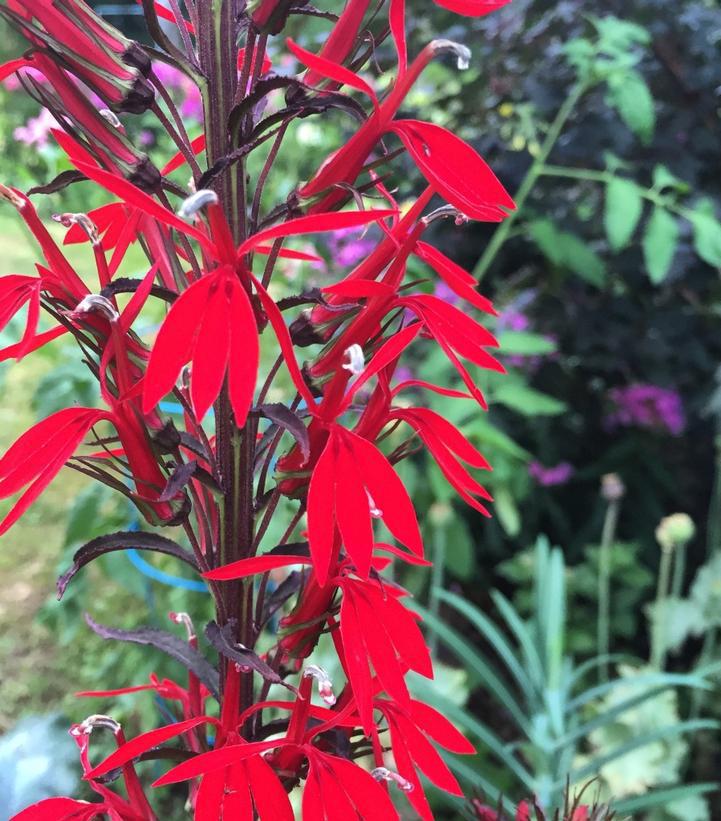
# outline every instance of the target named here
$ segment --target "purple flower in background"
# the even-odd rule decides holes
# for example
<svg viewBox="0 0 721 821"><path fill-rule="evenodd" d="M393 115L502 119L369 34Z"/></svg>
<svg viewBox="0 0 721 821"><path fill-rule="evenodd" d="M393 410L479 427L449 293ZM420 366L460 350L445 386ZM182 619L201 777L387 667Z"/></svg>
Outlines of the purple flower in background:
<svg viewBox="0 0 721 821"><path fill-rule="evenodd" d="M29 119L25 124L14 129L13 133L14 139L28 146L44 147L48 142L51 128L58 127L57 121L47 109L43 108L37 116Z"/></svg>
<svg viewBox="0 0 721 821"><path fill-rule="evenodd" d="M434 294L435 296L451 305L458 305L461 301L460 297L443 281L437 283L434 289Z"/></svg>
<svg viewBox="0 0 721 821"><path fill-rule="evenodd" d="M528 469L529 475L541 486L547 487L566 484L574 473L574 468L569 462L563 462L551 467L545 467L539 461L534 461L529 464Z"/></svg>
<svg viewBox="0 0 721 821"><path fill-rule="evenodd" d="M203 118L203 111L202 98L198 87L181 71L165 63L159 61L153 63L153 70L161 83L167 88L177 91L183 96L179 109L181 116L194 119L202 123Z"/></svg>
<svg viewBox="0 0 721 821"><path fill-rule="evenodd" d="M510 309L501 312L497 324L498 330L525 331L529 329L530 325L530 321L528 317L519 310Z"/></svg>
<svg viewBox="0 0 721 821"><path fill-rule="evenodd" d="M336 231L331 234L328 240L328 248L335 264L342 267L355 265L367 256L375 247L377 243L370 237L364 236L358 228L353 227Z"/></svg>
<svg viewBox="0 0 721 821"><path fill-rule="evenodd" d="M681 434L685 427L686 421L681 398L676 391L649 384L638 383L625 387L611 390L608 395L614 406L613 411L607 416L605 421L607 428L612 429L620 426L627 427L640 427L664 431L676 436Z"/></svg>

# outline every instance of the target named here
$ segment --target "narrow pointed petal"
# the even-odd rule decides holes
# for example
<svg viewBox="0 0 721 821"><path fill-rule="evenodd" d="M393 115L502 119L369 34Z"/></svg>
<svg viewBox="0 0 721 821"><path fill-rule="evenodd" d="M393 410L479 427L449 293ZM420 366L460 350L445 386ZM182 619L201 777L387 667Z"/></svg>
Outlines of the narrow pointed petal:
<svg viewBox="0 0 721 821"><path fill-rule="evenodd" d="M231 404L234 412L236 424L240 427L244 424L254 396L260 357L257 326L253 310L247 295L239 282L234 280L230 294L231 336L229 367L229 388Z"/></svg>
<svg viewBox="0 0 721 821"><path fill-rule="evenodd" d="M308 494L308 532L311 555L319 585L324 586L328 578L334 546L335 535L334 514L337 467L335 452L336 443L331 435L312 473Z"/></svg>
<svg viewBox="0 0 721 821"><path fill-rule="evenodd" d="M391 128L400 138L423 174L441 195L470 218L482 221L499 222L506 218L508 211L516 209L513 201L489 167L471 146L443 127L430 123L414 120L403 120L394 122Z"/></svg>
<svg viewBox="0 0 721 821"><path fill-rule="evenodd" d="M454 753L467 755L476 753L473 745L446 717L429 705L417 700L411 700L411 713L413 720L423 731L444 748Z"/></svg>
<svg viewBox="0 0 721 821"><path fill-rule="evenodd" d="M305 66L324 78L332 80L341 85L346 85L365 94L377 105L376 95L370 85L357 74L344 66L322 56L313 54L295 43L292 39L288 38L286 42L291 53Z"/></svg>
<svg viewBox="0 0 721 821"><path fill-rule="evenodd" d="M160 400L173 388L181 369L190 359L198 329L197 325L198 317L202 316L213 280L212 276L206 275L192 285L172 305L159 331L152 350L144 382L143 407L145 413L152 411Z"/></svg>
<svg viewBox="0 0 721 821"><path fill-rule="evenodd" d="M201 421L219 394L225 374L230 352L230 319L229 302L222 280L210 289L202 317L198 317L199 325L197 337L193 350L190 392L192 406L197 421Z"/></svg>
<svg viewBox="0 0 721 821"><path fill-rule="evenodd" d="M200 716L191 719L171 724L142 734L128 741L121 745L101 763L86 773L86 779L94 779L116 768L128 763L141 754L200 725L210 723L220 727L220 721L210 716Z"/></svg>

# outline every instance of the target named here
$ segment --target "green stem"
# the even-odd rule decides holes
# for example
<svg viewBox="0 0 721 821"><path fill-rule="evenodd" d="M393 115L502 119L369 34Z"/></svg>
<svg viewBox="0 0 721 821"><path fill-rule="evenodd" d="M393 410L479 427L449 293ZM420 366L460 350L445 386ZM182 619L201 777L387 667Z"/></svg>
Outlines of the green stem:
<svg viewBox="0 0 721 821"><path fill-rule="evenodd" d="M598 646L597 650L599 655L606 656L610 650L610 592L611 570L611 549L614 542L620 508L620 503L617 499L609 501L604 521L599 552L598 597L598 617L597 624ZM607 681L609 673L608 663L605 659L599 666L599 678L601 683Z"/></svg>
<svg viewBox="0 0 721 821"><path fill-rule="evenodd" d="M666 634L665 625L662 615L662 606L668 596L673 556L673 550L662 549L655 604L655 611L654 628L652 632L651 666L659 670L663 670L665 665L666 649Z"/></svg>
<svg viewBox="0 0 721 821"><path fill-rule="evenodd" d="M503 222L495 232L474 270L473 275L479 282L485 275L495 260L500 250L508 238L511 230L536 182L543 171L544 167L568 120L572 114L579 100L586 90L586 86L579 83L573 88L561 107L549 129L538 153L514 197L516 208Z"/></svg>
<svg viewBox="0 0 721 821"><path fill-rule="evenodd" d="M590 182L600 183L606 185L613 181L617 176L612 172L593 169L577 168L568 168L561 166L547 165L540 171L541 175ZM635 187L637 195L657 206L672 212L685 219L690 220L695 216L693 211L678 204L671 198L660 193L652 188L647 188L640 186L630 179L624 178L624 180Z"/></svg>
<svg viewBox="0 0 721 821"><path fill-rule="evenodd" d="M446 529L443 524L439 524L434 527L433 542L433 566L431 571L429 605L429 610L434 617L438 618L440 613L440 600L439 591L443 590L445 557L447 544ZM436 656L438 645L438 637L434 630L430 639L430 648L432 656Z"/></svg>

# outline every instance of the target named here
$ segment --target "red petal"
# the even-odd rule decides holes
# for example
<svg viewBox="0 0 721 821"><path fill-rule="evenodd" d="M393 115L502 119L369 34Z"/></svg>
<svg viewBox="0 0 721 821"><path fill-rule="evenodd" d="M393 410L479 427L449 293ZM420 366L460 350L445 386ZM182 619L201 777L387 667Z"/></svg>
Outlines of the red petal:
<svg viewBox="0 0 721 821"><path fill-rule="evenodd" d="M356 764L346 759L326 754L322 757L332 768L355 804L360 817L365 821L398 821L399 816L393 805L387 792L368 772Z"/></svg>
<svg viewBox="0 0 721 821"><path fill-rule="evenodd" d="M253 821L254 815L249 783L245 768L242 763L233 767L228 768L225 786L225 794L222 806L222 821Z"/></svg>
<svg viewBox="0 0 721 821"><path fill-rule="evenodd" d="M259 281L251 275L250 277L254 284L259 299L278 340L285 363L296 388L306 403L307 408L312 414L315 410L316 400L312 393L306 384L295 357L294 346L282 314L271 297Z"/></svg>
<svg viewBox="0 0 721 821"><path fill-rule="evenodd" d="M405 0L391 0L389 12L389 21L398 56L399 68L399 75L405 73L407 66L407 52L405 26Z"/></svg>
<svg viewBox="0 0 721 821"><path fill-rule="evenodd" d="M273 554L253 557L236 561L203 574L204 578L212 580L230 580L243 578L272 570L277 568L300 564L310 564L311 560L307 557L287 555L277 555Z"/></svg>
<svg viewBox="0 0 721 821"><path fill-rule="evenodd" d="M168 725L164 727L144 733L126 742L120 746L100 764L85 774L86 780L91 780L103 775L113 769L128 763L141 754L202 724L211 723L219 727L221 722L210 716L201 716L194 718ZM191 762L197 760L191 758Z"/></svg>
<svg viewBox="0 0 721 821"><path fill-rule="evenodd" d="M362 585L353 585L353 600L359 621L367 626L362 636L377 675L386 693L403 707L410 707L410 697L404 678L404 671L401 667L391 638L384 625L385 613L364 597Z"/></svg>
<svg viewBox="0 0 721 821"><path fill-rule="evenodd" d="M367 588L366 593L371 596L371 602L375 598L377 608L384 610L388 616L384 619L384 624L399 654L411 669L428 678L433 678L433 668L430 653L425 643L422 633L414 616L404 608L402 604L390 595L385 595Z"/></svg>
<svg viewBox="0 0 721 821"><path fill-rule="evenodd" d="M161 169L161 175L166 176L186 163L184 155L180 152L177 152L165 166ZM193 155L201 154L205 149L205 135L202 134L191 141L190 145Z"/></svg>
<svg viewBox="0 0 721 821"><path fill-rule="evenodd" d="M320 796L324 806L326 819L336 818L341 819L358 819L355 807L345 789L345 785L340 782L333 769L324 766L327 756L323 755L322 759L323 763L313 763L311 766L314 771L320 786ZM322 756L316 756L319 760Z"/></svg>
<svg viewBox="0 0 721 821"><path fill-rule="evenodd" d="M484 457L454 425L442 416L434 411L427 408L414 408L398 412L419 430L423 425L432 430L437 437L451 450L468 464L481 469L489 469L490 465Z"/></svg>
<svg viewBox="0 0 721 821"><path fill-rule="evenodd" d="M394 210L376 210L331 212L314 214L293 219L264 230L252 236L242 243L238 250L238 255L242 256L252 250L258 245L279 237L302 235L311 233L332 231L366 224L397 215Z"/></svg>
<svg viewBox="0 0 721 821"><path fill-rule="evenodd" d="M381 345L363 371L350 386L344 398L343 407L348 407L354 395L366 382L398 357L415 338L421 329L421 323L415 323L398 332Z"/></svg>
<svg viewBox="0 0 721 821"><path fill-rule="evenodd" d="M225 772L222 768L203 776L198 789L195 806L194 821L218 821L219 810L222 806L225 787Z"/></svg>
<svg viewBox="0 0 721 821"><path fill-rule="evenodd" d="M411 714L415 723L427 734L447 750L460 754L475 754L475 748L461 732L444 716L432 707L417 700L411 700Z"/></svg>
<svg viewBox="0 0 721 821"><path fill-rule="evenodd" d="M337 444L331 435L313 471L309 485L307 506L308 532L309 544L315 572L320 586L324 586L328 578L334 546L335 532L334 520L335 480L337 473L335 449Z"/></svg>
<svg viewBox="0 0 721 821"><path fill-rule="evenodd" d="M319 55L315 55L295 43L291 38L287 38L286 42L289 49L298 60L308 68L325 78L332 80L341 85L347 85L367 95L377 105L376 95L370 85L357 74L340 64Z"/></svg>
<svg viewBox="0 0 721 821"><path fill-rule="evenodd" d="M390 127L401 139L423 174L442 196L469 217L482 221L499 222L506 218L508 210L515 210L515 204L489 167L471 146L443 127L430 123L414 120L395 121Z"/></svg>
<svg viewBox="0 0 721 821"><path fill-rule="evenodd" d="M219 394L223 382L230 353L230 310L223 277L218 277L219 281L210 289L207 301L202 314L196 320L199 324L197 336L192 355L192 365L190 389L191 401L197 422L201 421ZM244 419L237 424L243 425ZM246 326L240 325L247 331Z"/></svg>
<svg viewBox="0 0 721 821"><path fill-rule="evenodd" d="M357 705L359 717L366 735L370 735L373 725L372 691L370 670L368 664L368 659L363 637L365 627L359 620L351 596L344 595L341 603L340 618L340 631L345 659L346 671Z"/></svg>
<svg viewBox="0 0 721 821"><path fill-rule="evenodd" d="M323 805L320 786L316 768L311 767L303 790L302 803L302 817L303 821L326 821L326 814Z"/></svg>
<svg viewBox="0 0 721 821"><path fill-rule="evenodd" d="M414 508L403 484L386 458L374 445L349 431L344 431L342 435L351 448L359 469L376 506L382 511L382 519L393 535L417 555L423 555L423 545Z"/></svg>
<svg viewBox="0 0 721 821"><path fill-rule="evenodd" d="M339 531L346 551L355 564L358 575L362 578L368 579L374 542L369 500L352 453L342 444L338 450L338 454L335 466L336 483L335 500L335 515Z"/></svg>
<svg viewBox="0 0 721 821"><path fill-rule="evenodd" d="M260 821L294 821L294 814L286 791L272 767L260 756L255 756L246 760L246 766L250 782L253 786L253 799Z"/></svg>
<svg viewBox="0 0 721 821"><path fill-rule="evenodd" d="M240 762L252 756L273 748L281 746L283 742L278 740L229 745L197 755L173 768L153 783L155 787L176 783L207 774Z"/></svg>
<svg viewBox="0 0 721 821"><path fill-rule="evenodd" d="M159 331L151 353L144 382L143 407L145 413L152 411L160 400L173 388L181 368L189 361L197 329L198 317L203 314L209 291L215 280L212 275L206 275L194 283L174 302Z"/></svg>
<svg viewBox="0 0 721 821"><path fill-rule="evenodd" d="M9 821L72 821L80 821L80 819L89 819L104 813L107 808L102 804L91 804L87 802L64 797L56 797L43 800L28 807L12 817Z"/></svg>
<svg viewBox="0 0 721 821"><path fill-rule="evenodd" d="M436 4L455 13L467 16L478 17L483 16L496 10L508 4L512 0L433 0Z"/></svg>
<svg viewBox="0 0 721 821"><path fill-rule="evenodd" d="M73 159L75 166L88 177L113 194L129 204L139 209L145 214L195 239L207 249L213 251L213 246L208 237L197 229L182 220L171 211L159 203L134 185L123 178L88 163Z"/></svg>
<svg viewBox="0 0 721 821"><path fill-rule="evenodd" d="M61 326L42 333L35 336L31 342L17 343L0 350L0 362L13 358L24 356L33 351L38 349L51 341L68 332L68 330L65 326Z"/></svg>
<svg viewBox="0 0 721 821"><path fill-rule="evenodd" d="M231 345L229 367L229 388L231 404L234 412L236 424L240 427L245 423L248 411L253 401L260 357L257 327L255 317L249 298L238 280L233 282L231 294Z"/></svg>
<svg viewBox="0 0 721 821"><path fill-rule="evenodd" d="M437 751L424 735L417 728L414 723L407 719L398 712L394 710L394 719L402 733L407 747L414 761L419 768L435 785L449 793L460 796L464 795L456 779Z"/></svg>
<svg viewBox="0 0 721 821"><path fill-rule="evenodd" d="M2 81L12 74L23 68L32 66L33 62L22 58L17 59L11 60L1 65L0 66L0 81Z"/></svg>
<svg viewBox="0 0 721 821"><path fill-rule="evenodd" d="M416 254L436 271L446 284L459 296L469 302L481 311L498 316L490 300L478 293L476 281L467 271L434 247L422 242L418 242L416 248Z"/></svg>

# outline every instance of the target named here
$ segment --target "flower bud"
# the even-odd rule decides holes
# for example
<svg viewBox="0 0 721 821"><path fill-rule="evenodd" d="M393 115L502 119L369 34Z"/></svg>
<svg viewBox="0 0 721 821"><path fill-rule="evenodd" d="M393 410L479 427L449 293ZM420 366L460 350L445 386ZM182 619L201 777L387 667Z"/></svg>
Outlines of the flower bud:
<svg viewBox="0 0 721 821"><path fill-rule="evenodd" d="M625 494L625 487L623 482L619 475L615 473L610 473L602 476L601 483L601 495L603 499L609 502L619 501Z"/></svg>
<svg viewBox="0 0 721 821"><path fill-rule="evenodd" d="M693 521L690 516L684 513L677 513L663 518L656 529L655 534L658 543L663 551L667 552L679 547L683 547L694 538L696 529Z"/></svg>

